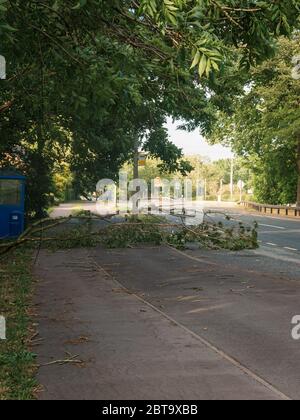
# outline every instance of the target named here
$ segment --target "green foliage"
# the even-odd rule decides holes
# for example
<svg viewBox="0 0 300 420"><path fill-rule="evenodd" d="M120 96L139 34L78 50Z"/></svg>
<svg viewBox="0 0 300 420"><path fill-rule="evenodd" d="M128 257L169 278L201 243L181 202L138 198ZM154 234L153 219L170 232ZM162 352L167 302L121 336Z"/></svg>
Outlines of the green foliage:
<svg viewBox="0 0 300 420"><path fill-rule="evenodd" d="M178 227L171 227L164 218L152 216L141 216L128 217L125 224L119 225L112 225L106 229L100 232L101 243L110 248L123 248L135 246L142 244L151 244L156 245L167 244L175 247L179 249L185 249L189 243L193 243L199 246L199 248L216 249L223 249L235 251L245 249L254 249L258 247L258 240L256 227L246 227L242 224L229 228L224 228L222 222L218 225L208 223L204 223L198 226L189 227L178 225Z"/></svg>
<svg viewBox="0 0 300 420"><path fill-rule="evenodd" d="M182 151L171 145L163 128L168 116L183 120L187 129L200 127L203 133L210 131L215 119L215 111L229 106L231 94L236 92L231 76L232 64L239 60L246 66L270 56L274 48L274 37L289 33L297 23L299 1L261 2L229 2L206 0L144 0L140 2L115 0L56 0L43 2L18 0L11 2L0 0L0 18L1 54L6 57L8 80L1 81L0 102L0 124L1 134L0 157L1 166L14 166L29 176L29 212L40 217L57 192L55 174L60 171L59 166L63 162L68 164L73 174L76 193L87 194L95 189L96 182L102 178L115 178L119 169L132 155L137 142L144 143L145 150L162 159L163 170L187 173L191 168L182 158Z"/></svg>
<svg viewBox="0 0 300 420"><path fill-rule="evenodd" d="M100 244L100 239L96 232L92 232L90 223L86 223L78 227L65 230L57 234L52 235L52 239L43 238L46 243L48 248L54 251L61 249L91 248L95 247Z"/></svg>
<svg viewBox="0 0 300 420"><path fill-rule="evenodd" d="M129 223L122 226L116 226L112 225L105 230L101 236L101 241L106 247L111 248L125 248L135 246L139 244L146 244L159 245L163 242L163 237L159 228L155 225L149 225L149 223L139 223L138 225Z"/></svg>
<svg viewBox="0 0 300 420"><path fill-rule="evenodd" d="M240 60L242 65L247 66L255 64L271 54L274 48L273 41L269 34L284 35L289 35L297 21L299 13L299 0L275 2L235 1L237 0L223 1L203 0L199 1L175 0L166 0L162 1L152 0L143 0L140 4L138 16L143 16L149 26L154 22L161 32L169 38L171 42L184 43L192 49L192 68L197 67L200 77L204 75L209 76L212 70L218 71L222 58L221 48L238 45L242 46L240 53ZM175 37L179 34L184 33L184 37Z"/></svg>
<svg viewBox="0 0 300 420"><path fill-rule="evenodd" d="M159 173L173 173L177 171L181 173L184 176L191 172L193 168L191 164L187 160L179 159L179 157L182 157L182 151L177 148L172 142L168 140L167 132L165 128L161 128L149 134L145 143L143 146L145 150L149 152L151 157L158 159L161 161L158 165Z"/></svg>
<svg viewBox="0 0 300 420"><path fill-rule="evenodd" d="M231 145L238 155L243 156L253 173L253 179L255 190L255 198L259 201L271 204L284 204L300 202L299 192L297 198L297 187L299 182L300 168L300 110L299 106L300 86L300 80L295 80L292 76L293 66L292 61L293 57L300 53L299 44L299 37L296 33L292 40L281 38L276 56L258 67L252 70L251 77L242 96L238 97L235 103L235 111L232 117L220 112L218 124L212 137L212 141L221 141Z"/></svg>
<svg viewBox="0 0 300 420"><path fill-rule="evenodd" d="M188 175L188 179L192 181L193 185L193 194L196 195L196 190L197 182L206 180L207 198L212 200L216 200L221 188L220 181L223 180L223 187L222 196L223 200L231 199L230 187L231 177L231 159L224 159L212 162L207 158L197 155L192 156L187 156L183 159L194 169ZM152 180L159 177L169 181L178 180L184 182L185 176L179 172L171 173L162 171L161 160L148 158L144 167L139 168L139 177L147 182L150 188ZM239 201L240 195L237 184L240 179L245 183L245 192L254 186L253 175L248 160L241 158L234 158L234 200ZM133 172L132 165L126 164L123 168L130 176Z"/></svg>
<svg viewBox="0 0 300 420"><path fill-rule="evenodd" d="M179 249L185 249L189 243L197 244L199 248L212 249L223 249L233 251L248 249L254 249L258 248L258 240L256 228L245 228L242 224L237 228L224 229L222 224L218 225L208 224L210 223L205 223L198 226L193 226L191 229L187 228L183 228L174 230L171 235L168 236L167 240L169 244Z"/></svg>

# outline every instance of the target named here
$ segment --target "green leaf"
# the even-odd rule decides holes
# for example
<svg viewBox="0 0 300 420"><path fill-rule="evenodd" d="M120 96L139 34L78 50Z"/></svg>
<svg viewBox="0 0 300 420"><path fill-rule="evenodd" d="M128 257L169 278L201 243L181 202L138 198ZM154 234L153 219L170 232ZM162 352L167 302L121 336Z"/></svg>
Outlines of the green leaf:
<svg viewBox="0 0 300 420"><path fill-rule="evenodd" d="M2 29L6 29L8 31L12 32L16 32L17 30L17 29L12 27L12 26L7 23L5 24L0 24L0 26Z"/></svg>
<svg viewBox="0 0 300 420"><path fill-rule="evenodd" d="M82 8L87 4L87 0L80 0L76 6L72 7L73 10L78 10Z"/></svg>
<svg viewBox="0 0 300 420"><path fill-rule="evenodd" d="M5 4L7 3L7 0L0 0L0 11L4 11L3 12L7 11L7 8Z"/></svg>
<svg viewBox="0 0 300 420"><path fill-rule="evenodd" d="M210 59L207 60L206 72L206 76L209 77L211 71L212 63Z"/></svg>
<svg viewBox="0 0 300 420"><path fill-rule="evenodd" d="M203 54L200 61L199 66L199 74L200 78L202 77L206 70L207 64L207 57Z"/></svg>
<svg viewBox="0 0 300 420"><path fill-rule="evenodd" d="M194 57L194 60L193 61L190 69L192 69L198 65L201 57L201 55L199 51L197 51Z"/></svg>

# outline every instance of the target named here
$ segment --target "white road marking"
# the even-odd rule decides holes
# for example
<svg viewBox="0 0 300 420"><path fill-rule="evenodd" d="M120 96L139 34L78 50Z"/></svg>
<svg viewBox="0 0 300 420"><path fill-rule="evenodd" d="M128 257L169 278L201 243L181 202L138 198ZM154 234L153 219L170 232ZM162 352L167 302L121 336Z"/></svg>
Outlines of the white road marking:
<svg viewBox="0 0 300 420"><path fill-rule="evenodd" d="M279 245L272 243L266 243L266 245L272 246L276 246L275 247Z"/></svg>
<svg viewBox="0 0 300 420"><path fill-rule="evenodd" d="M284 249L292 251L298 251L298 249L289 247L284 247Z"/></svg>
<svg viewBox="0 0 300 420"><path fill-rule="evenodd" d="M298 223L300 222L300 218L296 219L292 217L277 217L270 215L265 215L250 213L252 214L247 215L248 216L254 217L254 215L256 219L258 217L266 219L269 218L271 220L278 220L288 222L294 222ZM242 215L245 216L247 216L246 215Z"/></svg>
<svg viewBox="0 0 300 420"><path fill-rule="evenodd" d="M254 254L271 258L276 260L280 260L286 262L294 263L295 264L300 265L300 259L298 258L293 258L281 255L276 252L267 250L268 248L262 249L264 248L259 248L261 249L255 250L253 252ZM294 255L297 256L297 255L298 254Z"/></svg>
<svg viewBox="0 0 300 420"><path fill-rule="evenodd" d="M259 223L259 226L268 227L269 227L281 230L285 230L287 228L273 225Z"/></svg>

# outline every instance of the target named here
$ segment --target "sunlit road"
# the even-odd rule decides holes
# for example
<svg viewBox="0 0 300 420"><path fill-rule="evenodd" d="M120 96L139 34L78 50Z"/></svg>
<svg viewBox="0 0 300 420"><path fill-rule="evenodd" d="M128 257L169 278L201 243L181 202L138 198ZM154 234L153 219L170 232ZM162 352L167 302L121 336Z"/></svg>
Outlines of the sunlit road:
<svg viewBox="0 0 300 420"><path fill-rule="evenodd" d="M210 210L213 212L205 217L207 221L216 222L221 222L227 224L235 224L239 222L252 226L257 221L259 228L258 227L260 249L254 252L258 254L264 255L277 260L288 262L292 262L300 265L300 220L289 218L264 216L256 213L250 214L246 213L243 209L231 204L211 202L205 202L205 211ZM97 212L96 203L86 202L77 202L64 204L54 210L52 217L65 217L81 209ZM226 221L224 215L229 214L232 218L231 222ZM189 218L191 223L197 223L198 219ZM204 207L200 205L200 210Z"/></svg>
<svg viewBox="0 0 300 420"><path fill-rule="evenodd" d="M288 258L299 259L300 264L300 220L286 218L263 216L259 214L248 214L237 206L232 209L232 204L218 203L213 202L211 203L205 203L206 210L217 211L206 216L206 220L214 222L221 222L231 224L237 222L242 222L246 225L253 226L254 222L257 222L259 226L259 237L260 245L264 252L269 252L271 257L276 257L280 256L285 259ZM65 217L81 209L97 212L96 203L86 202L76 202L72 203L63 204L59 207L55 209L52 215L54 217ZM223 215L217 212L231 215L233 220L227 223ZM189 219L193 222L193 218Z"/></svg>
<svg viewBox="0 0 300 420"><path fill-rule="evenodd" d="M72 280L67 291L76 295L70 316L86 320L84 325L90 328L91 342L100 343L100 349L90 344L90 354L99 356L86 374L85 381L78 383L78 394L86 392L110 396L115 394L120 399L130 397L132 392L143 398L156 398L158 388L160 398L255 399L300 399L300 343L292 335L292 320L295 315L300 315L300 221L291 219L275 218L246 213L237 207L219 207L207 217L216 222L225 220L222 212L229 213L235 221L250 225L257 220L259 227L260 249L235 252L199 250L187 250L183 252L166 247L138 247L133 249L109 250L100 247L74 257L80 264L72 262ZM57 289L62 293L65 288L55 288L52 281L47 281L45 287L53 287L54 302L49 302L49 312L65 313L64 296L57 297ZM65 396L67 377L58 370L53 376L47 388L56 396L58 379L62 382L59 396ZM69 265L61 275L61 270L69 259L62 256L56 272L45 271L60 283L68 273ZM48 343L44 351L44 358L53 352L53 343ZM78 283L82 291L73 286L78 264ZM94 271L106 276L104 280L93 279ZM109 289L105 295L98 289L104 285ZM44 332L48 334L50 324L44 324ZM91 299L95 299L92 313L89 305ZM126 368L126 385L121 371ZM88 374L92 377L90 389L85 384L90 381ZM45 254L44 267L50 265ZM128 388L128 372L132 381ZM94 282L90 284L87 279L87 274ZM44 376L45 384L50 379ZM122 296L122 301L115 303ZM105 307L105 318L102 312ZM75 334L72 328L69 333ZM213 203L209 208L214 209Z"/></svg>
<svg viewBox="0 0 300 420"><path fill-rule="evenodd" d="M292 262L300 265L300 220L290 218L265 216L258 214L248 214L237 208L235 209L224 209L226 213L231 215L234 221L241 222L245 224L253 225L255 221L258 223L258 227L260 250L256 251L258 254L265 255L273 259L288 262ZM215 222L220 221L224 221L224 217L218 214L211 214L208 218Z"/></svg>
<svg viewBox="0 0 300 420"><path fill-rule="evenodd" d="M234 210L236 217L245 222L259 219L259 237L262 242L259 250L235 252L194 250L182 252L164 249L142 249L95 252L94 257L98 263L123 285L138 295L172 319L199 336L225 355L231 358L252 374L289 398L300 399L300 342L292 338L292 320L295 315L300 315L300 252L292 249L299 249L299 233L300 223L288 220L278 220L241 215ZM240 397L239 389L232 389L231 399Z"/></svg>

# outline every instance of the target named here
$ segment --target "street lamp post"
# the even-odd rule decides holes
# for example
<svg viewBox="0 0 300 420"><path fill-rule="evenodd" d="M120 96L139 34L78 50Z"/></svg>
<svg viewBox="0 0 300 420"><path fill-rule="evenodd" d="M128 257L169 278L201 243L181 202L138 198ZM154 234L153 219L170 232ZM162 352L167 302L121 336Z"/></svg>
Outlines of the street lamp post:
<svg viewBox="0 0 300 420"><path fill-rule="evenodd" d="M234 189L234 158L232 158L231 161L231 165L230 182L230 187L231 197L231 201L233 201Z"/></svg>
<svg viewBox="0 0 300 420"><path fill-rule="evenodd" d="M242 202L243 188L244 190L245 184L242 180L239 180L237 186L238 184L238 187L240 191L240 202Z"/></svg>
<svg viewBox="0 0 300 420"><path fill-rule="evenodd" d="M220 181L220 197L219 195L220 199L220 202L222 202L223 189L223 185L224 181L222 178Z"/></svg>

